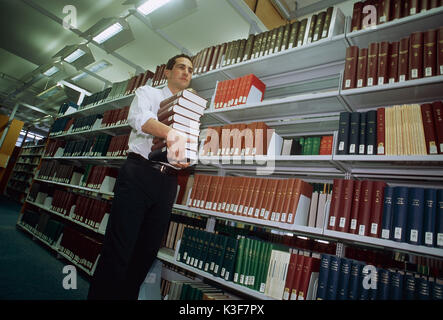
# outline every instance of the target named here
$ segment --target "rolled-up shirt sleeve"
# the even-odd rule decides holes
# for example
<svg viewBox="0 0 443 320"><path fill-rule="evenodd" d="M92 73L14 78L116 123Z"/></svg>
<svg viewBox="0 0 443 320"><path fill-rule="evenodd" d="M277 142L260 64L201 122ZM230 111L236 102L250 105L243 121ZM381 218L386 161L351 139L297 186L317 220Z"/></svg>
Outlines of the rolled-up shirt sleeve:
<svg viewBox="0 0 443 320"><path fill-rule="evenodd" d="M131 127L139 134L150 136L152 136L142 131L142 127L148 120L152 118L157 119L157 116L154 114L153 109L152 101L144 90L140 90L141 88L136 90L134 98L131 104L128 116L128 122Z"/></svg>

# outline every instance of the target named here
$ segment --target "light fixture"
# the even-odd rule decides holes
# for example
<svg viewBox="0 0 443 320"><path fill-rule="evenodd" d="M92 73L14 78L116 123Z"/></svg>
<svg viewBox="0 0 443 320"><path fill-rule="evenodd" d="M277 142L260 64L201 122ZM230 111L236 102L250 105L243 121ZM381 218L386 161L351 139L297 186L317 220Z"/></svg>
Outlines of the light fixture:
<svg viewBox="0 0 443 320"><path fill-rule="evenodd" d="M145 16L149 14L162 6L169 2L171 0L149 0L137 7L137 11L141 13L141 14Z"/></svg>
<svg viewBox="0 0 443 320"><path fill-rule="evenodd" d="M103 48L109 53L117 49L134 40L134 37L129 25L125 19L121 18L113 18L111 17L102 19L86 31L84 33L82 36L94 42Z"/></svg>
<svg viewBox="0 0 443 320"><path fill-rule="evenodd" d="M120 23L116 22L104 30L94 37L93 38L94 41L100 44L101 44L119 33L123 30L123 26Z"/></svg>
<svg viewBox="0 0 443 320"><path fill-rule="evenodd" d="M53 66L51 67L44 72L43 71L43 75L47 76L48 77L52 76L53 75L59 71L59 68L55 67L57 66Z"/></svg>
<svg viewBox="0 0 443 320"><path fill-rule="evenodd" d="M65 47L54 55L53 58L58 58L68 63L74 67L79 70L89 65L95 61L94 57L91 51L87 45L83 43L84 44L73 45L69 45Z"/></svg>
<svg viewBox="0 0 443 320"><path fill-rule="evenodd" d="M65 61L69 63L72 63L81 57L86 54L83 50L79 49L77 49L72 53L68 55L68 56L64 58Z"/></svg>

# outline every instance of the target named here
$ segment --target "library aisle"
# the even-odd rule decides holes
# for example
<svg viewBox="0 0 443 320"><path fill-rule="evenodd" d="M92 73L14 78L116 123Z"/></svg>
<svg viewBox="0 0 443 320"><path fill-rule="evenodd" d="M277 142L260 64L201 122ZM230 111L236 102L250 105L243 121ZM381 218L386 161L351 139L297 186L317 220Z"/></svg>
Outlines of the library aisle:
<svg viewBox="0 0 443 320"><path fill-rule="evenodd" d="M63 268L70 264L65 260L60 260L50 256L55 254L42 247L39 241L34 241L31 236L20 229L16 227L19 212L21 207L18 203L10 200L4 196L0 196L0 300L85 300L89 287L89 283L78 270L77 274L77 289L66 290L63 286L63 279L73 273L63 273Z"/></svg>

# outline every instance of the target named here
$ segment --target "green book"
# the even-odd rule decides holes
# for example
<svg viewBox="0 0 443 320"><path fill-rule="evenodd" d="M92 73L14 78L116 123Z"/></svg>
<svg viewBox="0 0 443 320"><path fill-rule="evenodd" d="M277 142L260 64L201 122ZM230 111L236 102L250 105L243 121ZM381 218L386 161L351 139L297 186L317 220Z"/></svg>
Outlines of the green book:
<svg viewBox="0 0 443 320"><path fill-rule="evenodd" d="M320 147L321 137L313 137L313 140L312 153L310 154L315 155L319 155L320 149Z"/></svg>
<svg viewBox="0 0 443 320"><path fill-rule="evenodd" d="M276 38L275 46L273 46L273 53L280 52L282 49L282 44L285 30L285 26L280 26L278 29L277 35Z"/></svg>
<svg viewBox="0 0 443 320"><path fill-rule="evenodd" d="M229 238L230 242L228 258L226 263L224 263L225 272L224 273L224 279L227 281L232 281L233 279L235 263L236 258L237 254L239 240L235 238L231 237Z"/></svg>
<svg viewBox="0 0 443 320"><path fill-rule="evenodd" d="M305 141L304 155L311 155L312 153L313 140L312 137L308 137Z"/></svg>
<svg viewBox="0 0 443 320"><path fill-rule="evenodd" d="M236 257L234 272L233 281L235 283L239 283L240 278L240 274L243 264L244 257L243 257L245 249L246 238L243 236L238 236L239 241L238 246Z"/></svg>
<svg viewBox="0 0 443 320"><path fill-rule="evenodd" d="M270 256L271 256L272 247L271 243L265 241L264 246L264 250L262 258L260 273L259 278L259 292L264 293L266 285L267 276L269 265Z"/></svg>
<svg viewBox="0 0 443 320"><path fill-rule="evenodd" d="M246 272L248 268L250 261L249 256L249 252L251 245L251 241L253 241L249 238L246 238L243 256L243 260L242 267L239 272L239 283L242 285L246 284L245 283Z"/></svg>
<svg viewBox="0 0 443 320"><path fill-rule="evenodd" d="M251 57L254 41L255 36L254 34L250 34L247 40L244 52L242 61L245 61L250 59Z"/></svg>
<svg viewBox="0 0 443 320"><path fill-rule="evenodd" d="M249 270L247 272L247 285L250 289L254 286L258 264L258 258L259 240L253 240L252 245L250 257L251 263L249 266Z"/></svg>
<svg viewBox="0 0 443 320"><path fill-rule="evenodd" d="M211 232L208 241L208 247L206 259L205 261L203 270L206 272L210 272L211 270L211 266L212 264L212 269L213 271L214 260L215 260L214 256L215 248L215 243L217 236L216 234L212 233Z"/></svg>
<svg viewBox="0 0 443 320"><path fill-rule="evenodd" d="M201 250L200 255L198 267L199 269L203 270L205 264L207 260L209 246L209 242L211 235L212 234L208 232L204 232L203 237L203 246Z"/></svg>
<svg viewBox="0 0 443 320"><path fill-rule="evenodd" d="M227 245L228 237L223 235L219 235L218 247L214 270L213 274L216 276L220 276L221 267L222 267L225 254L225 250Z"/></svg>
<svg viewBox="0 0 443 320"><path fill-rule="evenodd" d="M289 32L289 37L288 41L287 48L290 49L297 46L297 38L300 26L300 22L298 21L297 21L292 24Z"/></svg>
<svg viewBox="0 0 443 320"><path fill-rule="evenodd" d="M300 26L298 31L297 40L297 47L302 46L305 42L306 31L308 19L307 18L300 21Z"/></svg>

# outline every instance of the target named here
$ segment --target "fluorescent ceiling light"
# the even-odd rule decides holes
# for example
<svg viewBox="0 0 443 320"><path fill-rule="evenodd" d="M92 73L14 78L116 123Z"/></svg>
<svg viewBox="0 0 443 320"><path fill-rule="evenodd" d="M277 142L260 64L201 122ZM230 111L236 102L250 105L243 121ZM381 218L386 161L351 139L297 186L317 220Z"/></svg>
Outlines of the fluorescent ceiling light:
<svg viewBox="0 0 443 320"><path fill-rule="evenodd" d="M138 7L137 6L137 11L146 16L147 15L164 5L170 1L171 0L149 0L147 1Z"/></svg>
<svg viewBox="0 0 443 320"><path fill-rule="evenodd" d="M58 72L60 70L56 67L54 66L50 68L43 73L44 75L49 77Z"/></svg>
<svg viewBox="0 0 443 320"><path fill-rule="evenodd" d="M123 30L123 26L120 23L116 22L94 37L93 38L94 41L100 44L101 44L117 34Z"/></svg>
<svg viewBox="0 0 443 320"><path fill-rule="evenodd" d="M105 61L101 61L101 62L93 66L86 68L90 71L95 73L102 70L110 65L109 63Z"/></svg>
<svg viewBox="0 0 443 320"><path fill-rule="evenodd" d="M75 61L81 57L86 54L83 50L79 49L76 50L65 58L64 59L66 62L71 63Z"/></svg>
<svg viewBox="0 0 443 320"><path fill-rule="evenodd" d="M89 75L84 72L80 73L81 74L74 76L76 77L71 78L72 81L76 81L75 82L80 80L88 76Z"/></svg>

